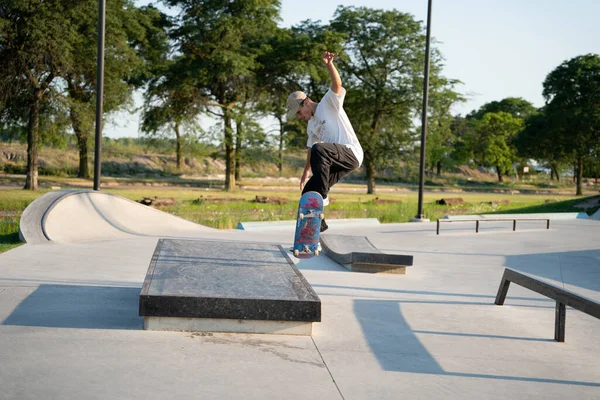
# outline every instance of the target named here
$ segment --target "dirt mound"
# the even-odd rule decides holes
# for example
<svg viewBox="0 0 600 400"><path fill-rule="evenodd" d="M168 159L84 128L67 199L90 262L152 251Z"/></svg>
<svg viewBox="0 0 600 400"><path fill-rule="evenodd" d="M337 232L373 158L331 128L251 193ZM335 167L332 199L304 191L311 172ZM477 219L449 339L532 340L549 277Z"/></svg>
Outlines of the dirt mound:
<svg viewBox="0 0 600 400"><path fill-rule="evenodd" d="M465 165L461 165L456 167L457 172L467 177L472 178L476 180L487 180L496 176L496 175L488 172L481 168L477 169L472 169Z"/></svg>

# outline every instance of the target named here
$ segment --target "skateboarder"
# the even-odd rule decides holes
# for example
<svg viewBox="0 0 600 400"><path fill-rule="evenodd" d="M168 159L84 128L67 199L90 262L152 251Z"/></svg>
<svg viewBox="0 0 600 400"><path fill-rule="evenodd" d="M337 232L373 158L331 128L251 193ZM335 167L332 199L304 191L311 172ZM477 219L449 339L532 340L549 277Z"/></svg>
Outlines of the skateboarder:
<svg viewBox="0 0 600 400"><path fill-rule="evenodd" d="M342 86L341 78L332 60L338 55L326 51L321 58L328 70L332 83L330 88L318 104L301 91L296 91L290 94L287 100L287 118L295 117L308 121L307 159L300 183L300 188L303 194L309 191L316 191L322 195L324 206L329 204L328 194L332 186L345 176L362 165L363 157L363 151L358 139L343 107L346 90ZM328 227L324 219L321 224L320 232L325 231ZM312 175L309 180L310 171Z"/></svg>

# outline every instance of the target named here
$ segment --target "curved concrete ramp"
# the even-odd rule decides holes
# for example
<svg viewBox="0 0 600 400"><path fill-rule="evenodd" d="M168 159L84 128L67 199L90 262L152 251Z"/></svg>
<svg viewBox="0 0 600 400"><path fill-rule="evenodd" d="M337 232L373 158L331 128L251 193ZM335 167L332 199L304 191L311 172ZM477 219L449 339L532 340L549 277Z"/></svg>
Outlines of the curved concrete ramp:
<svg viewBox="0 0 600 400"><path fill-rule="evenodd" d="M20 235L25 242L32 243L54 242L65 243L110 240L135 236L157 236L169 234L186 234L209 231L213 229L152 208L122 197L108 193L95 191L59 191L48 193L32 202L24 211L20 223Z"/></svg>
<svg viewBox="0 0 600 400"><path fill-rule="evenodd" d="M377 249L365 236L350 236L325 234L320 237L322 247L325 253L328 257L354 272L385 273L405 274L407 266L413 266L413 255L408 255L386 254Z"/></svg>
<svg viewBox="0 0 600 400"><path fill-rule="evenodd" d="M43 234L42 222L47 211L52 208L53 204L65 195L77 193L80 191L64 190L58 190L46 194L35 200L26 207L21 216L19 226L19 234L20 240L29 243L40 243L47 242L48 238Z"/></svg>

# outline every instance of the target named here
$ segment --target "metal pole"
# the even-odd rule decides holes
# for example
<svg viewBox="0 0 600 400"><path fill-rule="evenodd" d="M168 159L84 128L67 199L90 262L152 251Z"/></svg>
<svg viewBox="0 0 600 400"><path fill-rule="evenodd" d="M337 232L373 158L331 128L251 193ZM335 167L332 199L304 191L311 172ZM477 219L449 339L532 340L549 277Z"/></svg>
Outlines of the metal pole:
<svg viewBox="0 0 600 400"><path fill-rule="evenodd" d="M105 12L106 0L98 0L99 7L98 28L98 45L97 68L96 108L96 120L95 143L94 180L94 190L99 190L101 173L101 149L102 133L103 111L104 72L104 60L105 38Z"/></svg>
<svg viewBox="0 0 600 400"><path fill-rule="evenodd" d="M428 5L427 29L426 38L426 50L425 59L423 99L422 124L420 158L419 192L418 203L418 210L417 214L413 220L421 221L425 220L425 216L423 213L423 191L424 181L425 157L427 126L428 95L429 85L430 57L431 16L432 0L428 0Z"/></svg>

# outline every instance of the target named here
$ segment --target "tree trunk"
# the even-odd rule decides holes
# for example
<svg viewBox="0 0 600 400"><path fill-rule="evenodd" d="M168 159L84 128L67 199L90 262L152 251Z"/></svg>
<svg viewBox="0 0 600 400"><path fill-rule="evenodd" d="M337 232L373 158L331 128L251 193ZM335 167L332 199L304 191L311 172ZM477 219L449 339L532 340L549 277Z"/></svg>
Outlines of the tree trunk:
<svg viewBox="0 0 600 400"><path fill-rule="evenodd" d="M225 184L224 191L231 191L235 189L234 159L233 134L231 124L231 120L230 111L226 109L223 110L224 116L224 131L225 153L226 168L225 175Z"/></svg>
<svg viewBox="0 0 600 400"><path fill-rule="evenodd" d="M363 148L364 152L364 163L366 167L367 181L367 194L375 194L376 190L375 183L375 169L374 160L369 150ZM371 127L371 139L375 138L377 133L377 129L379 120L379 114L374 114ZM368 142L367 145L371 145Z"/></svg>
<svg viewBox="0 0 600 400"><path fill-rule="evenodd" d="M88 151L88 139L89 137L88 132L84 132L80 113L72 107L70 111L70 115L71 123L72 127L77 139L77 143L79 154L79 162L78 177L80 178L89 179L90 177Z"/></svg>
<svg viewBox="0 0 600 400"><path fill-rule="evenodd" d="M80 178L89 179L90 177L89 164L88 137L84 137L78 140L79 154L79 164L78 177Z"/></svg>
<svg viewBox="0 0 600 400"><path fill-rule="evenodd" d="M554 180L555 177L558 183L560 180L557 167L555 164L551 164L551 180Z"/></svg>
<svg viewBox="0 0 600 400"><path fill-rule="evenodd" d="M503 178L501 170L499 166L496 166L498 178L499 180L499 182L503 182Z"/></svg>
<svg viewBox="0 0 600 400"><path fill-rule="evenodd" d="M442 167L441 161L438 161L436 165L437 171L437 176L440 177L441 177L441 173Z"/></svg>
<svg viewBox="0 0 600 400"><path fill-rule="evenodd" d="M235 157L235 178L236 182L241 181L241 170L240 172L242 161L241 163L242 153L243 127L242 121L238 120L236 123L236 134Z"/></svg>
<svg viewBox="0 0 600 400"><path fill-rule="evenodd" d="M176 147L176 167L178 172L181 172L183 156L183 140L182 136L180 132L180 126L179 122L175 122Z"/></svg>
<svg viewBox="0 0 600 400"><path fill-rule="evenodd" d="M582 184L583 186L583 157L579 156L577 160L577 184L576 195L579 196L583 195Z"/></svg>
<svg viewBox="0 0 600 400"><path fill-rule="evenodd" d="M34 89L33 101L30 107L29 113L28 136L27 161L27 174L24 189L33 191L38 190L38 153L39 131L39 114L41 99L43 93L43 89Z"/></svg>
<svg viewBox="0 0 600 400"><path fill-rule="evenodd" d="M365 164L367 176L367 194L376 194L375 177L375 167L371 157L365 157Z"/></svg>
<svg viewBox="0 0 600 400"><path fill-rule="evenodd" d="M282 118L278 116L278 119L280 127L279 148L279 156L278 167L280 178L283 174L283 160L284 162L283 154L284 132L284 123Z"/></svg>

